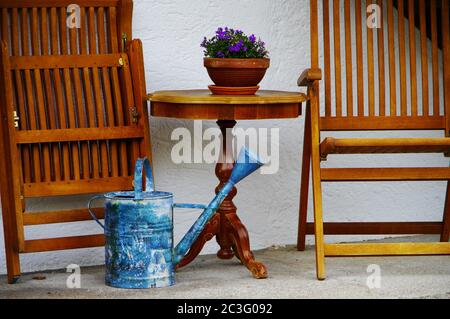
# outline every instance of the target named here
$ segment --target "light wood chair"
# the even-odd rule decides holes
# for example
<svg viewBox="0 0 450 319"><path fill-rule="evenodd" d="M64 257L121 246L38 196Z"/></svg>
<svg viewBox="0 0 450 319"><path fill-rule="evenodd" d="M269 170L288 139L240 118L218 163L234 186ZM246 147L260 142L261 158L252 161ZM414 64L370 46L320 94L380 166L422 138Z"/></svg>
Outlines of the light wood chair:
<svg viewBox="0 0 450 319"><path fill-rule="evenodd" d="M0 127L0 184L8 277L9 284L15 282L20 275L19 254L100 246L104 245L104 234L30 240L25 238L24 229L36 225L67 223L92 220L86 209L75 209L63 211L27 212L27 199L34 198L85 194L132 189L133 167L136 157L151 156L151 149L143 63L142 46L139 40L128 41L131 37L132 0L59 0L49 1L31 0L5 1L1 0L0 7L1 61L0 66L0 113L2 121ZM67 8L72 2L79 5L80 28L69 28ZM103 218L103 209L97 209L98 218Z"/></svg>
<svg viewBox="0 0 450 319"><path fill-rule="evenodd" d="M449 1L422 1L405 0L391 1L373 0L352 2L335 0L310 0L312 68L303 72L297 84L307 87L309 99L305 127L299 217L298 250L305 250L305 234L315 234L317 279L325 279L325 257L335 256L414 255L437 255L450 254L450 208L449 191L450 167L386 168L321 168L321 161L326 160L329 154L406 153L450 153L450 74ZM361 223L323 222L322 201L322 182L397 181L420 181L425 180L447 180L447 189L443 222L365 222ZM349 234L440 234L440 243L398 243L328 244L324 242L324 234L344 235ZM360 131L365 130L441 130L444 134L439 138L326 138L321 142L321 133L328 131ZM380 8L381 28L368 28L366 20L373 12L366 13L366 5L377 4ZM310 165L312 166L312 176L314 211L314 223L307 223L307 212ZM324 112L320 111L319 84L322 76L320 66L324 71ZM399 58L396 59L394 43L398 43ZM319 63L319 53L323 51L323 63ZM420 42L413 35L416 31L420 33ZM431 56L426 47L431 41ZM319 22L323 31L319 40ZM356 40L356 46L351 44L353 34ZM439 85L439 81L443 82L443 92ZM442 51L442 64L438 58ZM431 72L427 70L431 59ZM443 97L443 103L439 99L440 93ZM357 61L351 60L354 53ZM358 203L348 203L356 207ZM406 28L397 28L400 24Z"/></svg>

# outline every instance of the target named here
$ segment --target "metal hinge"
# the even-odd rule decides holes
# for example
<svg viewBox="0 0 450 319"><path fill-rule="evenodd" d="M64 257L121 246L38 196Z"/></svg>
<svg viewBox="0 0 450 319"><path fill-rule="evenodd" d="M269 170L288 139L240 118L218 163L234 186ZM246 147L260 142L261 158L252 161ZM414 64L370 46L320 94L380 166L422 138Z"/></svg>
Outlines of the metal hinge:
<svg viewBox="0 0 450 319"><path fill-rule="evenodd" d="M135 124L138 123L139 117L139 112L138 112L136 107L132 107L130 108L131 122Z"/></svg>
<svg viewBox="0 0 450 319"><path fill-rule="evenodd" d="M125 52L126 50L127 39L127 35L126 33L122 33L122 52Z"/></svg>
<svg viewBox="0 0 450 319"><path fill-rule="evenodd" d="M17 128L19 128L19 121L20 119L16 110L15 112L14 110L13 115L14 127Z"/></svg>

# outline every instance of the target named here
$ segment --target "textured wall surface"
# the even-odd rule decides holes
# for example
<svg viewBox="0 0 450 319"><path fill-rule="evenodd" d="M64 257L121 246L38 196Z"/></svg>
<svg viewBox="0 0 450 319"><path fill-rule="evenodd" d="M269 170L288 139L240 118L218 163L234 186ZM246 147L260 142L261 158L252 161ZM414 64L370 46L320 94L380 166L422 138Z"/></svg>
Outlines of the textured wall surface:
<svg viewBox="0 0 450 319"><path fill-rule="evenodd" d="M260 86L265 89L297 90L296 81L301 71L309 66L310 57L309 42L309 0L226 0L134 0L134 37L143 39L146 74L148 90L206 88L210 81L202 63L202 51L199 45L204 35L211 36L218 26L228 26L242 29L249 34L254 33L266 42L271 56L271 66ZM238 127L276 127L280 129L280 171L274 175L253 175L240 184L235 200L239 215L249 230L252 248L256 249L273 245L294 244L296 240L300 170L304 119L261 121L257 122L243 121L238 123ZM438 182L407 183L398 182L366 184L361 183L324 185L324 211L326 220L384 220L388 221L405 220L441 220L444 200L445 184ZM214 165L198 164L174 165L170 159L171 149L175 142L170 139L171 132L178 127L194 128L192 122L151 118L156 185L158 189L175 193L175 200L180 202L206 203L213 197L213 190L217 183L214 173ZM27 255L21 257L23 271L32 271L65 267L71 263L90 265L103 263L103 248L74 251ZM417 166L423 165L448 166L448 160L440 156L431 155L411 156L378 156L343 156L338 158L330 156L327 166ZM36 226L26 232L29 239L74 234L87 234L100 231L94 221L57 227ZM84 207L87 198L55 199L38 199L30 203L31 210L41 210L51 204L60 208L67 207L68 203ZM182 210L175 213L176 240L180 238L198 215L197 211ZM216 253L217 245L214 240L208 243L203 253ZM5 273L3 241L0 245L0 272ZM413 136L404 132L386 132L383 136ZM214 121L203 122L204 129L215 126ZM441 132L428 132L427 136L441 136ZM362 137L374 136L374 133L362 133ZM362 238L355 236L345 238L350 240ZM333 136L345 136L342 132ZM425 133L414 133L416 137ZM329 240L342 240L335 237Z"/></svg>

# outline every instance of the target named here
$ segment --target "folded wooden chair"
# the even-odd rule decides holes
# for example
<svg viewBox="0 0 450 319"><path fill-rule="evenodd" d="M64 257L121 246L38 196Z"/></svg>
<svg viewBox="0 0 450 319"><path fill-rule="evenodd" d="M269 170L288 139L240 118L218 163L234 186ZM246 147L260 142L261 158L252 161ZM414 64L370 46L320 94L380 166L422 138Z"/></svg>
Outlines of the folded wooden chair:
<svg viewBox="0 0 450 319"><path fill-rule="evenodd" d="M0 65L0 114L2 120L0 126L0 183L5 240L8 281L12 284L20 275L19 254L100 246L104 244L103 234L32 240L25 238L24 228L36 225L77 222L91 220L86 208L63 211L27 212L27 198L73 195L132 189L132 172L135 159L140 156L151 157L151 153L142 50L140 40L127 41L131 36L132 1L126 0L54 0L50 1L28 0L7 1L1 0L0 5L1 60ZM103 217L103 209L96 209L99 218ZM77 8L69 7L72 3L79 4Z"/></svg>
<svg viewBox="0 0 450 319"><path fill-rule="evenodd" d="M450 206L448 181L450 177L450 167L384 168L321 168L320 163L332 154L427 153L450 153L450 62L449 23L449 1L381 1L346 1L310 0L312 69L306 70L299 79L298 84L308 88L309 101L306 115L299 217L298 250L305 250L305 234L315 234L317 277L322 279L326 278L324 256L419 255L435 255L450 254ZM420 181L425 180L447 180L447 190L443 222L421 222L323 223L321 182L402 181ZM398 243L324 244L324 234L440 234L440 243ZM364 130L442 130L442 138L326 138L321 142L321 131L359 131ZM307 207L310 163L311 163L314 206L314 224L307 223ZM373 6L367 9L362 3L378 5L380 9L379 22L380 28L368 28L367 19L372 21ZM320 111L319 95L320 65L324 67L324 113ZM420 30L420 41L416 41L416 37L411 35ZM319 38L319 21L321 21L323 38ZM319 63L319 52L323 52L323 64ZM395 46L397 42L399 58L395 58ZM426 47L431 40L431 56ZM356 47L351 42L353 33L356 40ZM428 67L431 60L430 82ZM438 57L440 51L442 55L442 64ZM443 82L443 92L439 85L439 81ZM345 61L345 73L342 65L341 60ZM442 103L439 99L440 93L444 98ZM354 53L357 61L351 61ZM431 91L432 103L428 102ZM365 47L367 54L362 54Z"/></svg>

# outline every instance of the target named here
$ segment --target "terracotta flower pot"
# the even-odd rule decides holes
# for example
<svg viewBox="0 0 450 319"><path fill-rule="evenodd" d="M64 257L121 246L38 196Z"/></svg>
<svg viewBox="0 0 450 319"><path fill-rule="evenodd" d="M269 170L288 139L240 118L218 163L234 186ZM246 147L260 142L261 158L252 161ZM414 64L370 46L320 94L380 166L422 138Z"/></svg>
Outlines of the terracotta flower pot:
<svg viewBox="0 0 450 319"><path fill-rule="evenodd" d="M267 58L253 59L223 58L204 58L204 64L212 81L218 86L225 87L249 87L256 86L260 83L264 76L268 67L270 66L270 59Z"/></svg>

